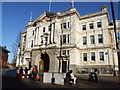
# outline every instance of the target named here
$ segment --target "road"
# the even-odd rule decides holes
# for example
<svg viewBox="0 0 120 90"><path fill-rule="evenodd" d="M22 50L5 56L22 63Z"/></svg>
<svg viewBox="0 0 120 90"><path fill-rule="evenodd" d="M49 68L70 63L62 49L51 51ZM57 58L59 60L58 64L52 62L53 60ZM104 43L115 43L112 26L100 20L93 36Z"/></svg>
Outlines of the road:
<svg viewBox="0 0 120 90"><path fill-rule="evenodd" d="M118 90L119 85L117 84L119 84L119 80L118 77L100 77L98 78L98 82L91 82L87 80L87 79L80 76L77 76L78 80L77 78L77 85L73 86L67 85L56 85L43 83L38 81L34 81L30 79L19 79L7 77L3 77L2 80L2 87L3 89L8 88L35 88L33 89L38 88L72 88L76 89L79 88L80 90L84 89L83 90L86 88L97 88L95 89L102 88L104 89L107 88L105 89L109 88L114 90Z"/></svg>
<svg viewBox="0 0 120 90"><path fill-rule="evenodd" d="M120 84L119 86L120 82L120 77L116 76L99 76L98 78L98 82L92 82L88 81L87 77L82 76L84 77L78 76L76 77L78 77L78 81L77 86L79 88L120 88Z"/></svg>

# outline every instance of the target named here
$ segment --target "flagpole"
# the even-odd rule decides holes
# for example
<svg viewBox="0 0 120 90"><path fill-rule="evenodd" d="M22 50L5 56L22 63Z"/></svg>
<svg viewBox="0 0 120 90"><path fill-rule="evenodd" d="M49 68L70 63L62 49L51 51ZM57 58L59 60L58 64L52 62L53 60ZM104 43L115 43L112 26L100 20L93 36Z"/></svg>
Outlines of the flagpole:
<svg viewBox="0 0 120 90"><path fill-rule="evenodd" d="M32 12L31 10L30 21L32 21Z"/></svg>
<svg viewBox="0 0 120 90"><path fill-rule="evenodd" d="M72 0L72 8L74 8L74 0Z"/></svg>
<svg viewBox="0 0 120 90"><path fill-rule="evenodd" d="M50 0L49 5L49 13L51 10L51 0Z"/></svg>

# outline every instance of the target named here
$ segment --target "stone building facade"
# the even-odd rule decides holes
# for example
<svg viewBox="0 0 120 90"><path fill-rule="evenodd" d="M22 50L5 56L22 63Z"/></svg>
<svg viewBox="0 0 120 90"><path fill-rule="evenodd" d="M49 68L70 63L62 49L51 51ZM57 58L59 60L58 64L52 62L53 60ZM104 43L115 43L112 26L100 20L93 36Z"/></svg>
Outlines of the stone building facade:
<svg viewBox="0 0 120 90"><path fill-rule="evenodd" d="M87 73L96 70L100 73L111 73L114 68L118 68L118 61L116 52L113 51L113 48L115 48L115 45L113 45L114 41L114 34L112 39L111 35L110 32L111 32L109 24L109 18L108 11L106 7L101 7L101 11L81 16L75 8L71 8L71 9L59 12L53 13L49 12L45 12L35 20L28 22L28 25L26 25L26 30L22 32L21 33L21 40L20 44L18 48L18 55L16 63L16 67L22 67L20 66L31 68L31 66L36 65L37 65L39 73L40 72L67 72L67 71L72 69L75 73Z"/></svg>

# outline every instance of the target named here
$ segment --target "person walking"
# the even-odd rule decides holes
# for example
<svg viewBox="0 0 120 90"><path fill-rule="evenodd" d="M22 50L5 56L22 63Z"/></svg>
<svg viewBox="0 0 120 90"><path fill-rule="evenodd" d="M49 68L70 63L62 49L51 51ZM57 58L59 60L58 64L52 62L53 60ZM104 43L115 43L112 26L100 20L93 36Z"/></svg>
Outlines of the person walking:
<svg viewBox="0 0 120 90"><path fill-rule="evenodd" d="M19 71L19 78L22 79L23 73L23 68L21 67Z"/></svg>
<svg viewBox="0 0 120 90"><path fill-rule="evenodd" d="M72 70L70 70L70 85L71 83L73 87L76 83L76 79L77 79L74 75Z"/></svg>
<svg viewBox="0 0 120 90"><path fill-rule="evenodd" d="M32 67L32 72L33 80L35 80L37 76L38 72L37 67L35 64L33 68Z"/></svg>
<svg viewBox="0 0 120 90"><path fill-rule="evenodd" d="M26 66L24 70L25 72L25 78L27 78L28 72L28 68Z"/></svg>

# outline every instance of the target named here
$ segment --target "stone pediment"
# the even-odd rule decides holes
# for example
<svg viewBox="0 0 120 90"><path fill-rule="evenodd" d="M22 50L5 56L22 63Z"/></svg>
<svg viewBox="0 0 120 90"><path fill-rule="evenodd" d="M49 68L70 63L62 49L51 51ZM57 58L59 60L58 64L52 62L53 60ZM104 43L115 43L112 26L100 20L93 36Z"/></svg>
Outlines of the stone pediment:
<svg viewBox="0 0 120 90"><path fill-rule="evenodd" d="M42 21L46 19L46 17L50 17L54 15L54 13L49 12L45 12L36 19L27 23L29 24L25 26L27 27L28 26L34 25L33 26L38 22Z"/></svg>
<svg viewBox="0 0 120 90"><path fill-rule="evenodd" d="M44 12L43 14L38 17L38 18L33 21L34 22L42 21L43 20L47 17L49 17L54 14L49 12Z"/></svg>

